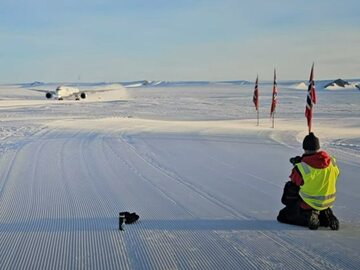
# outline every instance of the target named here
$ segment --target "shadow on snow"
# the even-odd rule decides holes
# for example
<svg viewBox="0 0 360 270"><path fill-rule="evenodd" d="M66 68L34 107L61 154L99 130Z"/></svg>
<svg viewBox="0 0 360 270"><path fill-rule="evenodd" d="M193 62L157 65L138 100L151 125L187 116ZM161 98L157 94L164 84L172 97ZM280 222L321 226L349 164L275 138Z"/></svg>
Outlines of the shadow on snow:
<svg viewBox="0 0 360 270"><path fill-rule="evenodd" d="M276 220L233 220L225 219L207 220L203 219L189 220L146 220L148 219L140 220L133 224L129 224L125 225L125 230L158 230L179 231L183 230L187 231L206 230L220 230L224 231L239 230L269 230L273 231L292 230L302 230L307 228L298 227L278 223ZM118 218L66 218L60 219L53 218L51 219L40 219L10 223L0 223L0 232L36 232L41 231L45 232L60 231L105 231L118 230Z"/></svg>

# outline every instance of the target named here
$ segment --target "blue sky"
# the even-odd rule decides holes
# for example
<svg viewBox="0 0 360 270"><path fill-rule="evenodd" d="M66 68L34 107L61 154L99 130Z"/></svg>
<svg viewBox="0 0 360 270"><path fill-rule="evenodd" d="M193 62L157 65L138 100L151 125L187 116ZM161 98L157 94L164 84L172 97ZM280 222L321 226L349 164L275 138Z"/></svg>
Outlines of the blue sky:
<svg viewBox="0 0 360 270"><path fill-rule="evenodd" d="M243 79L254 80L258 73L260 79L269 80L275 67L279 80L298 79L307 79L312 62L315 62L315 74L317 79L360 78L360 1L356 0L305 0L301 1L281 0L255 0L251 1L231 0L183 0L179 1L161 0L71 0L56 1L50 0L0 0L0 83L23 82L36 80L49 82L76 81L80 75L81 81L125 81L146 79L151 80L236 80Z"/></svg>

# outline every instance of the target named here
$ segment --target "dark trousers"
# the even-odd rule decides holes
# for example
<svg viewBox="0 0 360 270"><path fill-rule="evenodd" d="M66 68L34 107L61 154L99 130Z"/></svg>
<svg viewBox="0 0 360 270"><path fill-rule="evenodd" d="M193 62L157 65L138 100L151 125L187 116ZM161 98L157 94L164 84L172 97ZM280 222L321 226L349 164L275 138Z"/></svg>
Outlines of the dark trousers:
<svg viewBox="0 0 360 270"><path fill-rule="evenodd" d="M299 195L299 187L289 181L285 184L283 193L281 201L285 206L279 213L277 219L279 222L284 223L303 226L308 226L308 222L311 215L311 210L307 210L303 209L298 205L301 199Z"/></svg>
<svg viewBox="0 0 360 270"><path fill-rule="evenodd" d="M308 226L311 213L312 210L305 210L300 207L296 204L297 205L287 206L281 210L280 211L278 215L277 220L282 223L284 223L302 226Z"/></svg>

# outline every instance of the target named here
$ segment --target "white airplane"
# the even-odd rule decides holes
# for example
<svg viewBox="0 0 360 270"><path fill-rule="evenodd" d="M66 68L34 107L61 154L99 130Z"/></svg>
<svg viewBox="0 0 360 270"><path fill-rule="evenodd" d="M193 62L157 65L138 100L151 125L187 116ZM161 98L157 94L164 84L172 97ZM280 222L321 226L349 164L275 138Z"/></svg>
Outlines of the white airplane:
<svg viewBox="0 0 360 270"><path fill-rule="evenodd" d="M56 100L70 99L72 98L76 100L84 99L86 98L88 93L92 93L109 91L116 90L116 88L114 89L104 89L84 90L80 90L79 88L70 86L60 85L54 91L43 89L37 89L29 88L29 90L41 92L45 92L45 97L48 99L58 99Z"/></svg>
<svg viewBox="0 0 360 270"><path fill-rule="evenodd" d="M59 100L68 99L76 99L74 100L86 99L87 95L93 93L111 91L116 90L122 87L128 88L146 86L153 84L155 85L161 82L155 83L145 80L141 81L126 82L119 84L117 83L109 85L105 85L103 89L92 89L84 90L77 87L72 86L60 85L54 90L41 89L27 88L30 90L45 93L45 97L48 99L55 99Z"/></svg>

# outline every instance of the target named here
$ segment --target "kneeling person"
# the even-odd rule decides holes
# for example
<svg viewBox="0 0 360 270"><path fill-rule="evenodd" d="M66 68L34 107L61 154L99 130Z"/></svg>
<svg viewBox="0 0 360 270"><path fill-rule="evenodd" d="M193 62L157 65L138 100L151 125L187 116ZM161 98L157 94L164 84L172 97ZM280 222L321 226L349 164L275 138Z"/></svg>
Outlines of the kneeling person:
<svg viewBox="0 0 360 270"><path fill-rule="evenodd" d="M325 151L320 151L320 146L319 139L312 133L304 137L303 144L304 154L290 159L290 162L294 165L290 177L291 181L287 182L284 189L284 193L281 202L287 206L279 212L277 219L279 222L303 226L307 226L311 229L316 230L320 226L329 227L333 230L339 230L339 221L334 215L331 209L335 200L336 187L336 183L339 172L335 159L327 154Z"/></svg>

